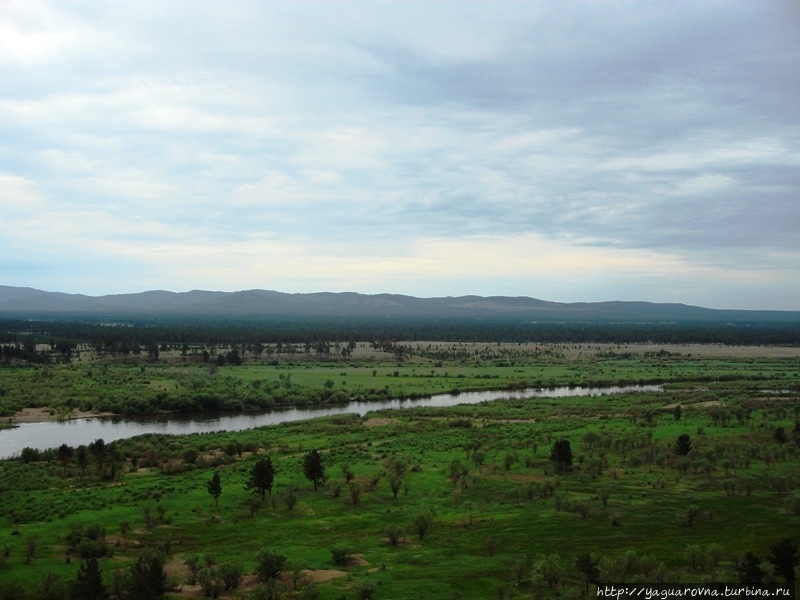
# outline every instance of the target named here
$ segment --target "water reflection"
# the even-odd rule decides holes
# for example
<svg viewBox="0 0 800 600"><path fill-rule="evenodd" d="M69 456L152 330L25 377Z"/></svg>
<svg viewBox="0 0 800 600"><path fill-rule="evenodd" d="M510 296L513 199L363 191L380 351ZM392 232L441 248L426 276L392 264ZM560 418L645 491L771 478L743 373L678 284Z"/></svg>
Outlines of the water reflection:
<svg viewBox="0 0 800 600"><path fill-rule="evenodd" d="M72 446L87 444L100 437L107 442L149 433L177 435L218 431L236 431L276 424L344 414L355 414L363 416L372 411L420 407L446 407L462 404L474 404L502 399L553 398L584 396L597 396L629 392L651 392L662 391L662 386L651 385L647 386L616 386L599 388L565 387L546 389L531 388L512 391L489 391L442 394L420 399L398 399L379 402L351 402L347 404L322 408L288 408L261 413L187 414L164 416L96 418L40 423L24 423L13 429L0 430L0 458L7 458L19 454L24 447L40 449L53 448L65 443Z"/></svg>

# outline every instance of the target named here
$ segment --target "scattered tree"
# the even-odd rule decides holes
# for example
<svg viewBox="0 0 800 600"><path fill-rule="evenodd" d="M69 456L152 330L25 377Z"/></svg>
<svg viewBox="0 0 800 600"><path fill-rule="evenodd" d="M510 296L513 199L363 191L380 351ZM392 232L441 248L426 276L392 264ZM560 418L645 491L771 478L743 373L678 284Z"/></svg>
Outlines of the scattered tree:
<svg viewBox="0 0 800 600"><path fill-rule="evenodd" d="M63 475L66 476L67 474L67 468L72 457L74 452L73 448L65 443L57 448L57 459L62 466L63 470Z"/></svg>
<svg viewBox="0 0 800 600"><path fill-rule="evenodd" d="M532 565L531 572L534 583L543 582L551 589L555 588L565 575L565 569L558 555L548 554L550 555L539 555L534 558Z"/></svg>
<svg viewBox="0 0 800 600"><path fill-rule="evenodd" d="M298 591L298 585L301 581L303 577L303 572L306 568L305 564L299 561L289 560L284 567L284 571L288 574L291 581L293 591Z"/></svg>
<svg viewBox="0 0 800 600"><path fill-rule="evenodd" d="M486 456L484 452L476 448L471 454L470 458L476 467L480 467L485 460L485 456Z"/></svg>
<svg viewBox="0 0 800 600"><path fill-rule="evenodd" d="M700 506L693 504L686 507L684 511L678 514L678 519L681 525L685 527L691 527L694 521L700 513Z"/></svg>
<svg viewBox="0 0 800 600"><path fill-rule="evenodd" d="M38 545L38 539L36 535L32 535L27 538L26 545L26 564L30 563L33 558Z"/></svg>
<svg viewBox="0 0 800 600"><path fill-rule="evenodd" d="M748 587L755 587L763 585L764 572L760 565L760 559L752 553L748 552L741 563L735 566L738 576L739 583Z"/></svg>
<svg viewBox="0 0 800 600"><path fill-rule="evenodd" d="M167 590L166 579L166 574L163 569L164 565L164 559L159 555L155 554L153 555L140 557L135 564L131 566L130 572L129 589L129 596L138 600L162 600Z"/></svg>
<svg viewBox="0 0 800 600"><path fill-rule="evenodd" d="M391 474L388 478L390 488L396 501L398 494L402 487L403 481L402 477L395 474Z"/></svg>
<svg viewBox="0 0 800 600"><path fill-rule="evenodd" d="M81 475L84 476L87 467L89 462L89 455L87 447L85 445L81 445L76 448L75 455L76 462L81 471Z"/></svg>
<svg viewBox="0 0 800 600"><path fill-rule="evenodd" d="M307 453L303 458L303 472L306 478L312 482L315 492L318 488L318 486L324 482L324 466L322 462L322 458L318 450L314 449Z"/></svg>
<svg viewBox="0 0 800 600"><path fill-rule="evenodd" d="M230 562L220 564L218 570L220 579L223 583L226 590L234 590L238 588L242 581L243 577L243 571L241 565Z"/></svg>
<svg viewBox="0 0 800 600"><path fill-rule="evenodd" d="M610 496L610 491L605 488L601 488L598 493L599 498L604 509L608 508L607 507Z"/></svg>
<svg viewBox="0 0 800 600"><path fill-rule="evenodd" d="M358 482L352 482L349 487L351 499L351 501L354 507L360 507L361 501L362 488Z"/></svg>
<svg viewBox="0 0 800 600"><path fill-rule="evenodd" d="M689 434L681 434L677 439L675 445L674 451L676 455L680 456L684 456L688 455L691 450L691 442Z"/></svg>
<svg viewBox="0 0 800 600"><path fill-rule="evenodd" d="M419 539L422 540L428 531L435 518L434 512L430 510L423 510L414 517L412 521L412 525Z"/></svg>
<svg viewBox="0 0 800 600"><path fill-rule="evenodd" d="M97 558L93 557L89 557L81 563L78 569L76 579L72 587L72 591L71 596L73 600L106 600L108 594L102 582L102 577Z"/></svg>
<svg viewBox="0 0 800 600"><path fill-rule="evenodd" d="M256 574L259 580L264 583L277 578L279 574L283 569L288 559L287 557L271 550L262 550L256 556Z"/></svg>
<svg viewBox="0 0 800 600"><path fill-rule="evenodd" d="M513 559L510 566L512 574L516 582L517 586L521 585L522 581L527 575L530 569L530 557L526 554L522 554Z"/></svg>
<svg viewBox="0 0 800 600"><path fill-rule="evenodd" d="M98 438L88 446L88 451L94 456L98 466L98 472L102 478L105 473L104 463L108 449L107 446L102 438Z"/></svg>
<svg viewBox="0 0 800 600"><path fill-rule="evenodd" d="M49 571L42 575L40 596L37 596L38 600L65 600L68 596L63 581L59 575L51 571ZM22 593L17 596L23 598Z"/></svg>
<svg viewBox="0 0 800 600"><path fill-rule="evenodd" d="M776 442L780 444L785 444L788 440L784 427L778 427L773 431L773 436Z"/></svg>
<svg viewBox="0 0 800 600"><path fill-rule="evenodd" d="M576 561L576 565L578 569L584 577L584 596L588 596L589 585L598 581L600 574L598 563L590 554L586 553L579 556Z"/></svg>
<svg viewBox="0 0 800 600"><path fill-rule="evenodd" d="M218 506L218 498L220 497L222 490L221 482L219 472L215 471L212 477L207 482L207 490L210 495L214 498L215 502L215 506Z"/></svg>
<svg viewBox="0 0 800 600"><path fill-rule="evenodd" d="M785 578L787 586L792 586L795 582L795 568L800 562L800 558L798 555L798 545L787 538L779 542L770 546L770 556L767 557L767 561L773 565L775 575Z"/></svg>
<svg viewBox="0 0 800 600"><path fill-rule="evenodd" d="M512 453L508 453L505 455L504 462L504 466L506 471L509 471L510 469L516 461L516 456Z"/></svg>
<svg viewBox="0 0 800 600"><path fill-rule="evenodd" d="M467 476L470 470L458 460L454 459L448 464L449 476L453 482L453 485L456 486L458 482L464 480Z"/></svg>
<svg viewBox="0 0 800 600"><path fill-rule="evenodd" d="M573 457L569 441L562 438L554 443L550 452L550 459L557 473L564 473L572 469Z"/></svg>
<svg viewBox="0 0 800 600"><path fill-rule="evenodd" d="M206 597L218 598L223 588L223 584L218 575L217 570L210 566L202 567L197 574L196 579Z"/></svg>
<svg viewBox="0 0 800 600"><path fill-rule="evenodd" d="M245 486L245 490L253 490L260 495L262 500L264 500L267 492L271 493L275 474L275 470L271 458L267 457L258 460L253 467L248 480Z"/></svg>

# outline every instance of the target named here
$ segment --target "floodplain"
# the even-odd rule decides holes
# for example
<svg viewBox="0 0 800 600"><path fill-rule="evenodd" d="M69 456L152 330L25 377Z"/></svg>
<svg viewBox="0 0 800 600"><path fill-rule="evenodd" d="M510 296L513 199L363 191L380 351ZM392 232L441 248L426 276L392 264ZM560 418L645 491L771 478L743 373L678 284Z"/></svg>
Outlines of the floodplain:
<svg viewBox="0 0 800 600"><path fill-rule="evenodd" d="M580 598L598 582L737 581L750 555L758 559L766 582L784 583L768 561L775 544L800 539L800 349L791 347L687 345L404 343L383 350L359 341L349 354L302 352L256 356L242 352L240 365L205 359L191 349L165 349L156 360L114 360L84 352L66 364L0 369L4 418L12 422L22 409L38 409L39 418L68 418L76 411L141 414L192 409L204 399L216 410L263 410L286 404L332 404L347 399L395 398L482 389L651 383L663 385L663 391L586 397L512 399L444 408L422 408L333 417L243 431L174 436L147 435L105 444L87 439L84 448L33 450L0 462L0 598L67 597L87 560L96 559L107 594L130 598L132 567L143 557L158 557L166 575L166 597L313 598ZM262 495L247 482L266 459L275 468L270 490ZM318 450L323 471L318 479L308 478L307 456Z"/></svg>

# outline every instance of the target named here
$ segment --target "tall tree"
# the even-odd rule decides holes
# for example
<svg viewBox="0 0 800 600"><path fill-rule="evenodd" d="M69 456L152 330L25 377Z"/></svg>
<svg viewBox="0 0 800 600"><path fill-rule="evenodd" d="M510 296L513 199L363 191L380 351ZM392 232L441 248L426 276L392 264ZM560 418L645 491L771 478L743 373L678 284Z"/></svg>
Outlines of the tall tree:
<svg viewBox="0 0 800 600"><path fill-rule="evenodd" d="M760 559L752 553L747 552L742 563L734 567L738 574L739 583L749 587L757 587L763 585L764 572L760 565Z"/></svg>
<svg viewBox="0 0 800 600"><path fill-rule="evenodd" d="M787 537L781 541L770 546L770 551L771 555L767 557L767 561L773 565L775 575L783 577L788 587L795 584L795 568L800 562L800 558L798 555L798 546Z"/></svg>
<svg viewBox="0 0 800 600"><path fill-rule="evenodd" d="M214 498L215 502L215 506L218 506L218 499L221 494L222 489L220 477L219 472L215 471L212 477L207 482L207 490L210 495Z"/></svg>
<svg viewBox="0 0 800 600"><path fill-rule="evenodd" d="M314 449L305 455L303 459L303 471L306 478L312 481L315 491L317 490L318 486L323 483L324 477L324 466L322 462L322 458L318 450Z"/></svg>
<svg viewBox="0 0 800 600"><path fill-rule="evenodd" d="M64 477L67 473L67 468L70 461L74 452L74 448L64 443L56 450L57 459L62 466Z"/></svg>
<svg viewBox="0 0 800 600"><path fill-rule="evenodd" d="M587 553L579 556L576 561L576 565L579 571L583 574L585 583L584 596L588 596L589 584L597 582L600 574L598 563L591 555Z"/></svg>
<svg viewBox="0 0 800 600"><path fill-rule="evenodd" d="M248 480L245 486L245 490L254 490L261 495L261 499L264 500L267 491L271 494L275 474L275 470L270 457L260 459L256 462L252 469Z"/></svg>
<svg viewBox="0 0 800 600"><path fill-rule="evenodd" d="M162 600L167 590L166 575L163 568L164 562L162 557L158 555L152 555L147 557L143 556L138 559L136 563L131 566L128 590L130 598L134 598L137 600Z"/></svg>
<svg viewBox="0 0 800 600"><path fill-rule="evenodd" d="M103 477L105 472L104 463L107 451L107 446L102 438L98 438L88 446L89 451L95 458L98 464L98 471L101 477Z"/></svg>
<svg viewBox="0 0 800 600"><path fill-rule="evenodd" d="M72 587L71 594L72 600L105 600L108 596L106 589L103 585L101 573L98 562L96 557L89 557L81 563L78 569L76 580Z"/></svg>
<svg viewBox="0 0 800 600"><path fill-rule="evenodd" d="M691 445L690 436L687 434L681 434L676 441L674 450L676 455L683 456L688 455L691 450Z"/></svg>
<svg viewBox="0 0 800 600"><path fill-rule="evenodd" d="M86 445L81 445L77 447L75 453L76 461L81 471L81 476L85 475L85 471L89 461L88 452Z"/></svg>
<svg viewBox="0 0 800 600"><path fill-rule="evenodd" d="M570 442L564 438L555 442L551 448L550 459L554 466L557 472L562 473L572 469L573 457Z"/></svg>

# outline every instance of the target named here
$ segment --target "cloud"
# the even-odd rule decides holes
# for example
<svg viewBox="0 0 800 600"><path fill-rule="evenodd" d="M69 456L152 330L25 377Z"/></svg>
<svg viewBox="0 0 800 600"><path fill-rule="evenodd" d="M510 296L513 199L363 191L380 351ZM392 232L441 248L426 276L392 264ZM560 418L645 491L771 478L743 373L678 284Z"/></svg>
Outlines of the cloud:
<svg viewBox="0 0 800 600"><path fill-rule="evenodd" d="M443 3L403 2L137 3L8 1L0 14L0 201L4 209L0 252L40 267L14 271L4 283L54 288L56 281L83 283L100 292L178 285L203 288L272 287L412 292L421 295L455 292L541 295L548 290L562 299L605 299L622 296L735 306L737 295L752 306L796 308L800 259L800 125L796 120L800 11L782 3L690 2ZM53 280L53 272L74 273L57 249L69 247L81 268L120 260L125 268L96 270L97 278Z"/></svg>
<svg viewBox="0 0 800 600"><path fill-rule="evenodd" d="M6 218L12 218L17 215L29 214L38 210L44 203L44 199L35 182L27 178L7 173L0 172L0 210Z"/></svg>

